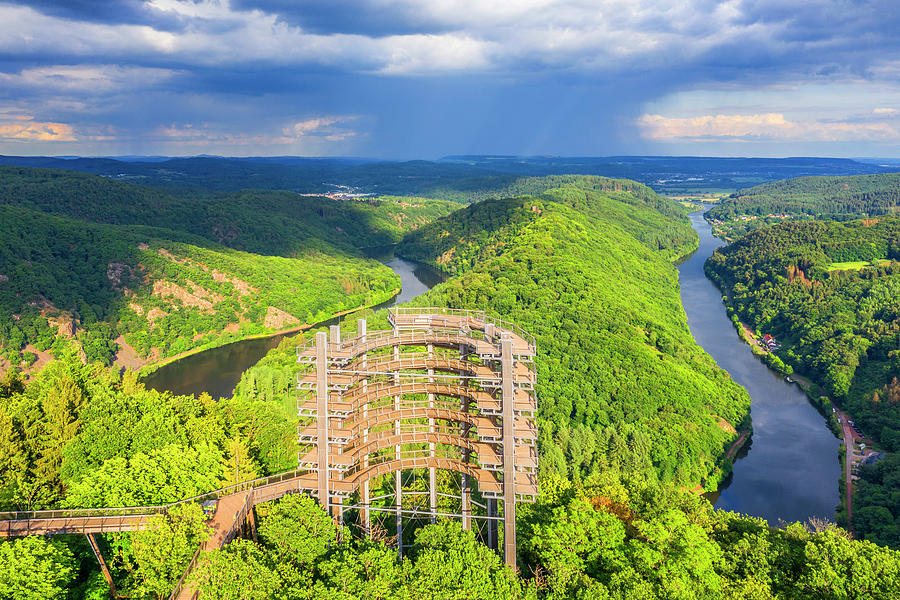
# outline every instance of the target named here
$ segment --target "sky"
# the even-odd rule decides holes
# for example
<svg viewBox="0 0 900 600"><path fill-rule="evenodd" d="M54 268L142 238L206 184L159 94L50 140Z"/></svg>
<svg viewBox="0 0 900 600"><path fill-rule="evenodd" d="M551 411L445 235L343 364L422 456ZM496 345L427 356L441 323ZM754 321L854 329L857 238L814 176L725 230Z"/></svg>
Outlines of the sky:
<svg viewBox="0 0 900 600"><path fill-rule="evenodd" d="M0 2L0 155L99 155L350 156L433 159L452 154L563 155L843 156L900 157L900 0L31 0Z"/></svg>

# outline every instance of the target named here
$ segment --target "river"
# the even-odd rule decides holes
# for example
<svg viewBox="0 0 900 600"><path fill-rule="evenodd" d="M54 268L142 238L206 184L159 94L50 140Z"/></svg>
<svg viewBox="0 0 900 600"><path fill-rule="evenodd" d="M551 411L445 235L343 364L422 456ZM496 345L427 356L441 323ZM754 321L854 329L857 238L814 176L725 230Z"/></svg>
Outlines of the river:
<svg viewBox="0 0 900 600"><path fill-rule="evenodd" d="M284 334L271 337L243 340L191 355L162 367L146 377L143 382L150 388L182 395L208 393L215 398L231 396L243 372L257 362L270 350L278 345ZM404 260L395 256L390 246L372 250L370 255L392 269L401 278L401 292L391 300L375 308L383 308L408 301L430 289L445 279L442 274L428 266ZM339 318L320 324L325 325L336 323Z"/></svg>
<svg viewBox="0 0 900 600"><path fill-rule="evenodd" d="M718 492L710 497L716 507L764 518L773 526L780 522L805 521L813 516L833 520L839 501L839 480L842 472L838 456L840 441L832 435L823 418L808 401L805 394L795 385L787 383L752 354L749 346L740 339L725 311L720 292L704 274L703 263L722 242L712 235L711 228L699 211L691 215L691 223L700 236L699 250L679 267L682 300L693 337L738 383L746 388L752 399L751 411L753 430L751 442L738 455L732 474Z"/></svg>

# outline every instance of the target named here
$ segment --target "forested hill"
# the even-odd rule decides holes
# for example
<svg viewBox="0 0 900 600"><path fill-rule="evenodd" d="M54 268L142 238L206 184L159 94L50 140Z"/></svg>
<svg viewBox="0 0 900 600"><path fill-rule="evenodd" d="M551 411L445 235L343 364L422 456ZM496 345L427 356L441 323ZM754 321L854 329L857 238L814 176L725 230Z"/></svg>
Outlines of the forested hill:
<svg viewBox="0 0 900 600"><path fill-rule="evenodd" d="M0 206L0 372L11 366L29 366L51 349L58 350L64 338L75 338L89 361L109 364L118 354L121 365L131 367L199 347L208 347L260 333L269 333L329 318L332 313L388 300L399 286L399 280L385 265L340 253L308 252L295 258L256 255L220 246L203 238L171 230L130 225L101 225L10 206Z"/></svg>
<svg viewBox="0 0 900 600"><path fill-rule="evenodd" d="M710 217L727 218L741 214L764 215L770 213L782 213L813 216L843 220L860 216L875 216L897 211L900 206L900 173L888 173L837 177L820 176L798 178L764 184L740 191L717 204L711 211Z"/></svg>
<svg viewBox="0 0 900 600"><path fill-rule="evenodd" d="M408 236L398 249L402 256L430 263L457 276L416 300L415 304L484 309L514 321L537 336L542 473L581 478L608 471L636 473L663 482L714 489L727 468L722 456L737 436L734 429L748 423L749 397L692 341L680 302L676 270L670 261L696 248L697 238L680 208L641 186L615 192L616 182L585 177L582 188L573 185L550 189L540 195L483 201L437 221ZM653 207L660 202L666 215Z"/></svg>
<svg viewBox="0 0 900 600"><path fill-rule="evenodd" d="M737 226L744 229L754 229L765 224L789 218L815 218L844 220L895 213L900 211L900 173L877 174L836 177L826 176L804 177L768 183L739 191L717 203L706 215L709 219L727 222L739 221ZM734 229L735 225L730 225L727 229Z"/></svg>
<svg viewBox="0 0 900 600"><path fill-rule="evenodd" d="M43 358L58 338L75 337L88 360L134 366L189 350L315 322L344 310L386 301L400 285L388 268L364 257L359 248L394 243L410 230L448 212L455 206L445 201L419 198L378 197L361 201L301 196L287 192L194 193L179 195L96 176L56 170L0 166L0 372L11 366L27 368Z"/></svg>
<svg viewBox="0 0 900 600"><path fill-rule="evenodd" d="M295 256L311 248L328 252L345 252L356 254L356 248L396 243L405 232L453 210L457 206L447 201L419 198L375 197L356 200L345 200L314 196L303 196L290 192L247 190L236 192L215 192L196 190L162 190L117 181L104 177L60 170L17 167L0 167L0 203L100 223L122 225L148 225L194 234L223 245L253 253L286 256Z"/></svg>
<svg viewBox="0 0 900 600"><path fill-rule="evenodd" d="M876 440L887 450L900 453L900 258L900 217L882 217L848 222L820 221L780 224L751 233L714 253L706 263L707 273L724 289L730 289L734 308L741 319L765 334L771 334L782 344L777 354L799 372L811 376L853 417L866 435ZM854 523L857 533L880 542L900 547L900 461L893 459L864 475L854 502Z"/></svg>

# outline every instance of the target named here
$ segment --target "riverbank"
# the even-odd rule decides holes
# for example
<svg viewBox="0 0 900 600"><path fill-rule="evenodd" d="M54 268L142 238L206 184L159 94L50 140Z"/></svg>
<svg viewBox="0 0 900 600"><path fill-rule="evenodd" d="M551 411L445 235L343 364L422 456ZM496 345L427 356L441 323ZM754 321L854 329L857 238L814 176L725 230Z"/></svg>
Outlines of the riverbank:
<svg viewBox="0 0 900 600"><path fill-rule="evenodd" d="M791 384L796 383L806 396L809 402L824 418L829 429L842 443L839 449L839 463L841 467L841 482L840 505L843 509L837 513L838 521L852 533L853 468L865 457L856 452L857 448L852 429L847 422L849 417L836 407L821 387L806 377L793 372L792 367L784 362L758 339L753 330L738 317L731 302L732 297L729 289L716 277L710 275L710 279L723 294L722 300L740 338L751 347L752 353L767 365L769 369L780 375L784 375L784 381Z"/></svg>
<svg viewBox="0 0 900 600"><path fill-rule="evenodd" d="M857 478L855 471L859 464L876 451L870 447L859 451L859 444L871 444L871 440L867 440L855 432L850 423L850 416L835 406L833 400L825 394L823 389L806 377L793 372L784 379L789 383L796 383L826 420L830 430L842 440L842 454L841 458L843 489L841 495L841 505L846 518L837 520L845 521L842 525L853 534L853 505L854 483ZM769 353L754 336L747 325L738 320L740 337L746 342L755 347L753 354L757 354L756 347L760 355Z"/></svg>
<svg viewBox="0 0 900 600"><path fill-rule="evenodd" d="M307 323L297 326L273 332L260 333L242 336L220 338L215 341L161 360L150 362L138 368L137 373L139 377L146 377L163 367L170 365L180 360L211 350L223 347L231 344L253 340L266 339L298 333L312 329L351 313L376 307L390 301L399 295L402 288L395 288L388 293L387 297L376 302L337 312L326 318L315 322L311 324Z"/></svg>
<svg viewBox="0 0 900 600"><path fill-rule="evenodd" d="M726 454L725 458L732 461L747 440L751 430L742 430L737 440L735 440L729 448Z"/></svg>
<svg viewBox="0 0 900 600"><path fill-rule="evenodd" d="M717 508L765 518L773 527L785 522L805 522L812 518L833 520L836 506L840 503L839 482L842 469L836 459L841 443L829 433L822 430L822 418L804 393L771 370L762 360L754 360L746 342L747 332L730 318L723 300L723 293L705 273L704 263L723 242L712 235L711 228L700 213L693 213L690 219L700 238L700 246L697 253L679 267L679 280L683 305L691 333L698 344L751 395L752 429L739 444L734 444L748 426L738 426L739 432L721 452L721 460L732 463L732 472L717 491L707 495Z"/></svg>

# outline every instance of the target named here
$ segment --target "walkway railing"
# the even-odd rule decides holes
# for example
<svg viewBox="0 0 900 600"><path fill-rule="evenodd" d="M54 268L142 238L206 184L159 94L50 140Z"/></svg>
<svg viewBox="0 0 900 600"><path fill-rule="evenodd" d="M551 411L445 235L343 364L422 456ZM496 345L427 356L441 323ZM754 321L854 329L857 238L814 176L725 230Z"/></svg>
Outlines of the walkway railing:
<svg viewBox="0 0 900 600"><path fill-rule="evenodd" d="M444 315L462 317L493 324L498 327L513 332L528 343L532 351L536 350L536 341L534 336L517 325L504 320L502 318L494 317L481 310L447 308L443 307L388 307L389 317L395 319L400 315Z"/></svg>
<svg viewBox="0 0 900 600"><path fill-rule="evenodd" d="M309 469L297 469L228 486L206 493L163 505L156 505L132 507L57 509L30 511L12 511L0 512L0 536L4 533L3 522L45 520L52 519L71 519L101 517L150 516L157 514L166 514L174 507L193 502L199 503L208 500L216 500L243 491L261 488L270 485L299 478L309 473Z"/></svg>

